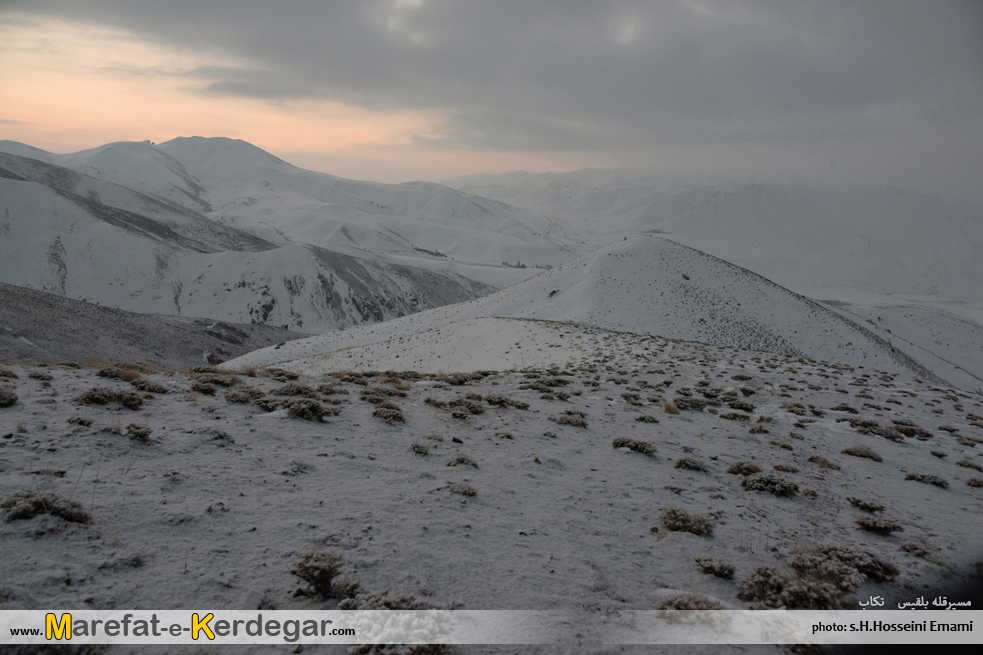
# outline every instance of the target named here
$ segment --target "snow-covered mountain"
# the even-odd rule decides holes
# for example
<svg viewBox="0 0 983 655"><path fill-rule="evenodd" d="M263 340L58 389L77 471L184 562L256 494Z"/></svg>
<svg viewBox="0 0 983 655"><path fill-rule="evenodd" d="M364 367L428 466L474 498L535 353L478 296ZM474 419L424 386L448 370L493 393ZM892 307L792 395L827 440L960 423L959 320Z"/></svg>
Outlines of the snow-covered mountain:
<svg viewBox="0 0 983 655"><path fill-rule="evenodd" d="M747 270L656 235L637 234L478 300L428 311L381 324L317 336L258 351L229 362L229 367L278 364L310 373L341 369L354 365L381 370L411 369L429 372L581 364L604 358L576 333L585 326L783 354L890 371L904 371L932 377L927 370L862 327L822 305L779 286ZM544 339L535 321L576 325L568 340Z"/></svg>
<svg viewBox="0 0 983 655"><path fill-rule="evenodd" d="M832 297L835 288L853 288L884 294L920 294L983 302L983 207L895 189L838 191L772 184L718 182L710 184L691 176L633 176L615 171L578 171L564 174L471 176L449 182L458 188L560 217L572 230L602 242L629 232L659 230L674 239L752 270L780 284L816 298Z"/></svg>
<svg viewBox="0 0 983 655"><path fill-rule="evenodd" d="M185 164L149 144L119 144L62 157L6 141L2 149L25 154L0 154L0 281L138 312L202 316L233 322L260 322L313 333L393 317L486 294L492 288L459 274L442 262L423 267L369 251L367 241L346 253L286 237L292 223L268 205L244 228L222 223L237 223L210 210L214 199L227 203L238 193L245 204L254 187L207 190ZM198 172L216 167L216 176L232 175L219 159L201 161L203 149L227 154L228 148L244 150L256 159L279 160L244 143L191 139L175 145L198 145L191 159ZM388 190L393 198L423 204L427 192ZM291 185L319 178L281 162L283 170L292 170ZM484 240L468 229L469 236L453 236L477 250ZM350 194L351 207L338 201L333 204L354 214L358 198ZM261 235L260 215L268 216L270 238ZM421 242L433 250L447 243L435 237ZM329 220L308 216L311 227ZM528 276L534 269L506 269ZM365 183L366 188L377 190L387 186ZM462 195L437 186L460 200ZM338 233L355 233L342 227Z"/></svg>

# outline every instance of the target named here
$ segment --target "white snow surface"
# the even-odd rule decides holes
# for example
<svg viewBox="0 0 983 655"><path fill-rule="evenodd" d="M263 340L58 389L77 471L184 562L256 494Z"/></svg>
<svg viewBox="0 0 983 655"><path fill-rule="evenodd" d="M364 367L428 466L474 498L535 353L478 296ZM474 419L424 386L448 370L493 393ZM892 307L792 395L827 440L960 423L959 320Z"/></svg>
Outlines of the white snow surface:
<svg viewBox="0 0 983 655"><path fill-rule="evenodd" d="M140 409L83 404L80 396L93 387L135 391L123 380L95 376L95 369L9 367L0 372L0 387L17 395L16 404L0 409L0 504L19 493L51 493L92 516L86 525L46 514L9 516L0 526L4 545L3 608L183 609L189 606L236 609L331 609L339 599L318 597L290 573L305 552L333 552L359 581L358 607L372 608L380 595L451 609L564 609L572 612L571 632L537 653L640 651L593 643L590 622L616 621L620 609L653 609L668 596L694 592L734 609L758 604L737 597L741 583L763 565L790 576L789 555L829 545L896 565L896 575L882 581L864 575L842 601L847 607L876 594L891 606L921 596L949 595L971 579L983 539L981 489L967 482L983 477L981 396L934 387L913 377L703 344L537 321L540 331L593 343L591 361L570 368L473 376L320 375L282 384L269 377L230 376L208 396L208 376L160 371L142 374L169 392L144 394ZM223 397L249 387L275 402L307 397L340 412L315 423ZM743 460L798 487L790 498L749 490L729 467ZM866 420L884 428L909 420L923 430L921 439L864 433L844 419ZM670 530L664 518L673 507L712 523L710 535ZM885 507L876 515L900 527L885 536L862 530L856 522L869 517L848 499ZM663 400L715 399L719 407L666 414ZM736 569L732 579L701 573L697 557L714 557ZM388 424L375 415L379 393L399 409L404 421ZM455 419L449 409L465 395L482 412ZM613 440L621 438L651 445L651 457ZM881 461L840 452L867 445ZM745 647L716 647L684 652L749 652ZM461 652L514 652L515 648L463 648ZM146 442L127 436L140 427L152 429ZM920 475L943 481L946 487L907 478ZM107 652L138 652L138 646L113 646ZM582 415L584 427L557 421ZM268 652L268 647L238 648L245 652ZM501 396L520 406L497 406Z"/></svg>
<svg viewBox="0 0 983 655"><path fill-rule="evenodd" d="M537 325L521 319L537 319L756 350L806 356L813 359L930 375L927 371L868 331L827 308L729 263L655 235L637 234L481 299L419 313L389 322L320 335L249 353L225 364L229 367L278 364L293 370L318 373L345 368L390 370L411 369L430 373L563 364L582 361L595 355L584 342L571 339L546 343Z"/></svg>

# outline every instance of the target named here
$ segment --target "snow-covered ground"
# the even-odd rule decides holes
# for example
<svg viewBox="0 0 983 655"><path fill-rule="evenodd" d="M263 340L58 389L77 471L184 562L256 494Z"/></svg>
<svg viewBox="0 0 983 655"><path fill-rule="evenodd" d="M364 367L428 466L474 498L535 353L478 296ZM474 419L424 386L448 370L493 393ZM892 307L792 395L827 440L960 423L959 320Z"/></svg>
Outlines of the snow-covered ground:
<svg viewBox="0 0 983 655"><path fill-rule="evenodd" d="M855 607L857 600L878 594L890 603L954 589L981 571L983 490L969 481L983 478L983 397L934 385L907 375L724 347L535 320L511 322L533 331L525 347L578 340L586 357L552 370L490 370L477 375L340 372L288 380L281 374L252 370L231 374L154 371L127 373L144 391L88 368L7 366L0 374L0 388L17 396L15 404L0 409L0 500L41 496L34 518L10 516L0 526L4 550L0 603L5 608L185 608L190 605L232 609L312 609L337 607L338 599L321 599L291 573L305 552L328 552L342 558L345 572L360 579L356 606L372 606L371 594L406 595L438 607L477 609L568 609L593 618L621 609L654 609L665 597L693 591L732 609L802 599L737 597L757 567L773 567L782 580L776 590L812 589L814 603L833 602ZM84 394L95 387L139 394L140 408L84 403ZM828 545L868 558L864 575L821 554ZM832 589L801 564L827 558L844 590ZM289 417L287 406L301 399L319 403L324 422ZM703 573L695 558L717 558L716 571L735 570L730 578ZM667 413L664 401L710 403L706 408ZM757 477L728 472L740 461L763 469ZM866 531L856 522L882 518L887 535ZM766 479L786 497L747 488ZM79 523L48 515L64 506ZM462 652L514 652L508 649L464 648ZM694 533L679 529L689 514Z"/></svg>

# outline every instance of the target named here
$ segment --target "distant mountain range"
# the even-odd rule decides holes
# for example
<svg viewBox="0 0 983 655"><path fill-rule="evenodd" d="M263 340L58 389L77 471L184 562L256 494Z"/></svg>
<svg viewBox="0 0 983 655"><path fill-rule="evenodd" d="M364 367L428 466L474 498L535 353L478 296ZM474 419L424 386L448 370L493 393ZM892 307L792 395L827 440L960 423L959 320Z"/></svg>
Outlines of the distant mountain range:
<svg viewBox="0 0 983 655"><path fill-rule="evenodd" d="M554 236L556 222L535 214L431 184L388 185L351 181L299 169L243 141L190 138L161 143L117 143L70 155L57 155L12 142L0 142L0 281L132 311L208 317L226 321L264 323L312 333L391 318L419 310L474 298L496 288L459 272L478 271L501 287L538 270L503 267L502 262L546 265L567 260L576 249Z"/></svg>

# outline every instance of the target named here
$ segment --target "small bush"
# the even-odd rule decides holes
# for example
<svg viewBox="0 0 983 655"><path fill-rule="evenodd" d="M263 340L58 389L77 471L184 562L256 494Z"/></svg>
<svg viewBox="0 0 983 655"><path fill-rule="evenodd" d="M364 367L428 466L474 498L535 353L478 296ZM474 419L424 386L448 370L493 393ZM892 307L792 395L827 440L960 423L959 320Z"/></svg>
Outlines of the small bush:
<svg viewBox="0 0 983 655"><path fill-rule="evenodd" d="M883 460L881 456L867 446L859 445L849 447L841 451L842 454L846 454L862 458L867 458L877 462L882 462Z"/></svg>
<svg viewBox="0 0 983 655"><path fill-rule="evenodd" d="M696 557L695 559L703 573L713 575L725 579L731 579L735 571L734 567L713 556Z"/></svg>
<svg viewBox="0 0 983 655"><path fill-rule="evenodd" d="M679 410L688 410L701 411L706 408L709 404L707 401L689 397L678 397L673 400L671 404Z"/></svg>
<svg viewBox="0 0 983 655"><path fill-rule="evenodd" d="M549 419L554 422L560 425L570 425L576 427L580 427L587 428L587 422L584 414L573 410L568 410L565 414L558 416L550 416Z"/></svg>
<svg viewBox="0 0 983 655"><path fill-rule="evenodd" d="M3 389L0 389L0 408L13 406L17 402L18 398L16 394L11 391Z"/></svg>
<svg viewBox="0 0 983 655"><path fill-rule="evenodd" d="M286 382L298 379L299 375L296 373L277 368L270 368L260 371L260 374L280 382Z"/></svg>
<svg viewBox="0 0 983 655"><path fill-rule="evenodd" d="M309 386L295 383L287 383L270 392L271 395L282 396L299 396L314 399L318 398L317 392Z"/></svg>
<svg viewBox="0 0 983 655"><path fill-rule="evenodd" d="M854 497L848 497L847 500L853 506L863 511L870 513L877 513L885 510L885 506L879 504L873 503Z"/></svg>
<svg viewBox="0 0 983 655"><path fill-rule="evenodd" d="M743 421L749 421L750 417L745 414L739 414L735 412L728 413L719 415L720 418L728 420Z"/></svg>
<svg viewBox="0 0 983 655"><path fill-rule="evenodd" d="M104 368L97 372L98 376L107 378L125 380L123 381L131 382L142 377L139 371L132 369L126 369L115 366L112 367Z"/></svg>
<svg viewBox="0 0 983 655"><path fill-rule="evenodd" d="M429 446L425 444L414 442L411 446L411 451L417 455L426 456L429 454Z"/></svg>
<svg viewBox="0 0 983 655"><path fill-rule="evenodd" d="M669 531L678 532L686 532L700 536L712 536L714 531L715 523L710 516L692 515L679 508L670 508L664 512L660 520L662 526Z"/></svg>
<svg viewBox="0 0 983 655"><path fill-rule="evenodd" d="M976 470L983 473L983 466L968 459L964 459L957 462L958 467L959 466Z"/></svg>
<svg viewBox="0 0 983 655"><path fill-rule="evenodd" d="M659 423L659 420L653 416L644 414L638 416L635 418L636 422L651 423Z"/></svg>
<svg viewBox="0 0 983 655"><path fill-rule="evenodd" d="M118 390L109 388L96 387L84 392L78 399L79 404L98 404L102 405L117 402L123 406L133 410L139 409L143 405L143 400L136 392Z"/></svg>
<svg viewBox="0 0 983 655"><path fill-rule="evenodd" d="M0 367L0 377L12 379L19 379L19 376L13 371L9 369Z"/></svg>
<svg viewBox="0 0 983 655"><path fill-rule="evenodd" d="M681 458L675 462L674 467L680 469L690 470L705 473L709 472L707 466L702 462L693 458Z"/></svg>
<svg viewBox="0 0 983 655"><path fill-rule="evenodd" d="M257 401L265 395L262 391L248 386L243 386L238 389L225 393L225 401L232 403L249 404Z"/></svg>
<svg viewBox="0 0 983 655"><path fill-rule="evenodd" d="M300 559L289 572L308 584L310 590L326 600L334 598L338 599L353 598L359 590L359 580L353 576L342 577L343 557L335 553L323 551L321 552L309 552L302 554Z"/></svg>
<svg viewBox="0 0 983 655"><path fill-rule="evenodd" d="M457 398L448 402L447 405L453 408L460 408L466 410L468 415L474 415L483 414L485 411L485 406L481 400L476 400L465 397L461 398Z"/></svg>
<svg viewBox="0 0 983 655"><path fill-rule="evenodd" d="M767 473L755 473L745 478L742 482L742 487L748 490L767 492L779 497L794 497L798 492L798 485Z"/></svg>
<svg viewBox="0 0 983 655"><path fill-rule="evenodd" d="M701 594L688 593L663 598L656 606L656 610L723 610L724 606L718 601Z"/></svg>
<svg viewBox="0 0 983 655"><path fill-rule="evenodd" d="M79 425L85 427L91 426L93 422L91 419L86 418L78 416L73 416L66 420L70 423Z"/></svg>
<svg viewBox="0 0 983 655"><path fill-rule="evenodd" d="M744 401L732 401L727 404L729 408L747 412L753 412L755 408L754 404Z"/></svg>
<svg viewBox="0 0 983 655"><path fill-rule="evenodd" d="M863 517L855 521L863 530L886 536L894 532L903 530L902 526L893 520L873 517Z"/></svg>
<svg viewBox="0 0 983 655"><path fill-rule="evenodd" d="M761 472L762 468L758 465L752 462L740 461L731 465L727 470L728 473L733 474L737 474L747 476Z"/></svg>
<svg viewBox="0 0 983 655"><path fill-rule="evenodd" d="M52 375L44 371L31 371L28 375L29 378L36 379L45 382L52 381Z"/></svg>
<svg viewBox="0 0 983 655"><path fill-rule="evenodd" d="M169 392L168 388L161 384L142 377L140 377L130 381L130 384L135 388L141 391L145 392L161 394L166 394Z"/></svg>
<svg viewBox="0 0 983 655"><path fill-rule="evenodd" d="M126 426L127 434L131 439L144 442L150 442L150 436L154 430L146 426L132 423Z"/></svg>
<svg viewBox="0 0 983 655"><path fill-rule="evenodd" d="M983 487L983 479L977 478L970 478L967 482L968 486L976 488Z"/></svg>
<svg viewBox="0 0 983 655"><path fill-rule="evenodd" d="M469 484L462 482L458 482L454 483L451 483L447 486L450 492L466 496L476 496L477 492L475 488Z"/></svg>
<svg viewBox="0 0 983 655"><path fill-rule="evenodd" d="M196 381L191 384L191 390L196 391L204 395L214 395L217 391L217 387L214 385L209 383L198 381Z"/></svg>
<svg viewBox="0 0 983 655"><path fill-rule="evenodd" d="M929 474L914 474L908 473L904 479L916 481L937 486L943 489L947 489L949 487L949 483L941 477Z"/></svg>
<svg viewBox="0 0 983 655"><path fill-rule="evenodd" d="M67 521L88 525L92 520L91 515L77 502L65 499L53 493L34 490L18 492L8 497L0 503L0 509L5 511L4 521L8 522L21 519L29 519L41 514L48 514Z"/></svg>
<svg viewBox="0 0 983 655"><path fill-rule="evenodd" d="M460 454L456 456L456 458L447 463L448 467L456 466L460 465L471 466L475 468L479 468L477 463L473 459L466 455Z"/></svg>
<svg viewBox="0 0 983 655"><path fill-rule="evenodd" d="M523 410L528 409L529 405L528 403L521 401L515 400L500 394L493 394L486 396L484 400L490 405L500 407L512 407Z"/></svg>
<svg viewBox="0 0 983 655"><path fill-rule="evenodd" d="M656 453L656 447L652 444L647 442L622 438L617 438L612 441L613 448L618 449L627 447L631 450L645 455L650 457L654 457Z"/></svg>
<svg viewBox="0 0 983 655"><path fill-rule="evenodd" d="M813 463L817 463L822 470L841 470L841 466L818 455L814 455L809 457L807 461Z"/></svg>
<svg viewBox="0 0 983 655"><path fill-rule="evenodd" d="M288 412L288 417L318 422L324 422L323 417L337 412L337 410L331 409L327 409L318 402L307 398L300 398L288 401L284 405Z"/></svg>
<svg viewBox="0 0 983 655"><path fill-rule="evenodd" d="M795 466L784 464L777 464L773 466L774 470L782 472L793 473L798 473L799 469Z"/></svg>
<svg viewBox="0 0 983 655"><path fill-rule="evenodd" d="M845 403L841 403L841 404L835 407L831 408L832 411L838 411L847 412L853 414L859 414L859 411L855 408Z"/></svg>

